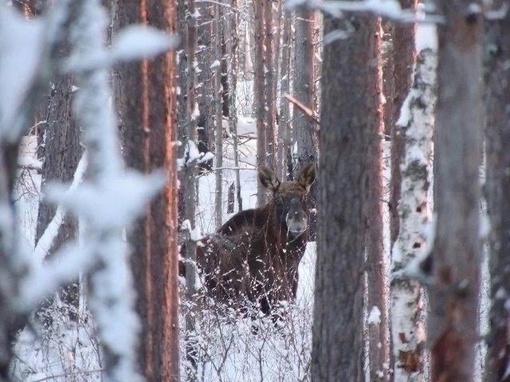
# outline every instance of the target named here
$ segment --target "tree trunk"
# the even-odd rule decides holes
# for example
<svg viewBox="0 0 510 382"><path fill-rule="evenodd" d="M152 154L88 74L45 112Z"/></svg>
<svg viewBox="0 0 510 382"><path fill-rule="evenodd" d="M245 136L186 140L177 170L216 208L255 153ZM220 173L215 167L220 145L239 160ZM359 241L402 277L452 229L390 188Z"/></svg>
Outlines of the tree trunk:
<svg viewBox="0 0 510 382"><path fill-rule="evenodd" d="M223 16L221 8L219 4L215 4L215 15L213 29L213 33L215 44L215 49L214 56L218 63L215 68L214 81L215 119L215 158L216 162L215 181L215 227L219 228L222 223L223 202L222 204L223 194L223 172L222 168L223 164L223 132L222 103L223 103L221 78L222 76L222 65L218 64L223 61L222 52L222 24L221 20Z"/></svg>
<svg viewBox="0 0 510 382"><path fill-rule="evenodd" d="M349 16L346 21L325 17L324 34L346 27L345 22L349 22L356 32L347 39L334 41L324 47L322 85L321 133L319 169L319 210L322 215L319 220L318 242L311 372L312 381L360 381L364 379L363 359L364 355L363 326L364 309L363 305L364 285L365 233L363 215L365 186L367 181L366 164L368 152L369 133L378 102L373 87L377 80L377 67L367 65L373 55L377 20L371 16ZM345 88L354 90L346 93Z"/></svg>
<svg viewBox="0 0 510 382"><path fill-rule="evenodd" d="M374 381L378 380L389 381L389 347L387 289L386 280L387 270L385 258L383 228L383 218L382 201L383 197L382 150L383 123L382 84L382 62L380 53L382 28L379 20L374 27L374 40L371 46L369 62L373 63L368 70L376 72L367 74L373 82L369 84L371 91L370 97L376 111L369 114L371 118L368 123L368 150L370 154L367 158L367 164L368 184L366 188L366 195L365 218L367 229L366 241L367 261L367 277L368 291L367 300L369 315L374 314L368 325L369 347L370 379Z"/></svg>
<svg viewBox="0 0 510 382"><path fill-rule="evenodd" d="M179 367L178 304L177 270L178 264L177 241L177 196L176 192L177 174L174 142L176 138L176 124L174 111L176 107L175 52L170 52L148 63L125 65L121 72L123 89L122 94L122 110L124 126L124 151L128 165L146 173L155 169L166 168L167 184L164 192L158 195L147 210L146 216L138 221L128 238L133 249L132 259L134 278L138 292L137 309L142 321L142 342L139 351L140 368L147 381L180 381ZM173 2L155 2L142 9L142 3L124 3L120 10L120 20L123 25L139 22L152 25L166 31L175 32L175 6Z"/></svg>
<svg viewBox="0 0 510 382"><path fill-rule="evenodd" d="M413 69L415 61L415 28L414 24L401 24L397 23L394 28L393 39L393 85L394 93L391 100L392 110L388 110L392 114L385 120L390 124L389 128L391 132L391 173L390 196L389 210L390 216L390 243L392 248L398 237L400 220L398 210L401 188L401 173L400 168L403 158L404 153L403 149L404 143L404 138L401 133L401 129L395 125L399 118L404 101L408 94L412 83ZM417 0L400 0L402 8L415 9Z"/></svg>
<svg viewBox="0 0 510 382"><path fill-rule="evenodd" d="M276 97L274 84L275 80L274 75L274 46L273 23L272 1L260 1L263 5L264 29L264 44L265 66L264 76L265 82L264 88L265 98L265 139L266 163L270 168L274 169L276 165L275 159L277 148L275 142L275 128L276 106Z"/></svg>
<svg viewBox="0 0 510 382"><path fill-rule="evenodd" d="M310 10L302 9L296 11L294 62L294 72L293 77L294 93L298 101L311 110L314 110L313 101L314 86L313 77L313 57L314 53L313 42L314 12ZM293 159L291 177L294 178L306 164L317 161L317 150L315 146L312 134L314 125L312 125L309 116L305 115L301 110L294 108L293 115L293 126L292 131L293 135L292 150ZM308 198L312 212L316 210L317 192L317 184L313 184L311 188ZM317 222L317 215L313 212L310 217L310 241L316 240Z"/></svg>
<svg viewBox="0 0 510 382"><path fill-rule="evenodd" d="M428 336L431 346L432 381L473 381L475 368L475 344L479 341L478 326L478 298L479 294L481 246L479 236L479 214L480 190L479 167L481 163L482 143L481 135L482 117L482 94L481 90L483 17L471 1L452 2L448 0L441 0L438 8L445 17L445 23L438 25L439 48L438 53L438 99L436 119L434 178L434 201L437 218L436 234L432 255L432 266L433 284L430 288L430 308Z"/></svg>
<svg viewBox="0 0 510 382"><path fill-rule="evenodd" d="M404 155L404 137L400 128L397 124L405 99L408 95L411 86L415 61L415 24L391 23L391 46L390 55L386 63L385 72L384 94L387 101L385 107L385 133L389 135L391 144L390 155L390 169L389 200L388 204L390 247L392 252L398 238L400 227L399 205L401 196L401 167ZM392 352L390 356L390 368L396 371L394 375L398 374L395 364L397 360L393 332L390 337ZM406 9L416 9L417 0L400 0L401 8ZM390 326L394 325L394 318L390 317ZM398 381L395 375L393 379ZM393 312L389 314L393 316Z"/></svg>
<svg viewBox="0 0 510 382"><path fill-rule="evenodd" d="M226 39L225 44L226 44L227 60L229 60L228 73L228 81L230 85L230 89L228 97L230 115L229 116L229 127L233 142L233 152L235 172L235 186L238 212L242 210L241 183L240 179L239 158L238 145L239 141L238 134L238 121L237 98L237 79L239 74L239 33L238 35L239 22L237 12L229 11L225 19L224 28L223 32ZM233 9L237 8L238 0L230 0L230 4Z"/></svg>
<svg viewBox="0 0 510 382"><path fill-rule="evenodd" d="M196 62L198 65L198 70L196 74L196 83L201 85L196 88L196 101L198 105L199 113L198 119L196 123L198 127L197 134L199 150L205 152L205 150L216 151L215 142L215 125L214 120L216 99L214 95L214 69L212 65L216 56L215 47L216 41L213 37L214 15L213 8L216 6L208 2L199 2L193 6L200 15L200 17L194 20L196 27ZM189 22L187 14L185 13L184 18L179 21L184 23ZM185 12L190 12L189 7Z"/></svg>
<svg viewBox="0 0 510 382"><path fill-rule="evenodd" d="M401 219L399 234L392 256L392 274L397 275L408 267L431 243L427 243L423 227L430 223L430 207L428 201L430 182L430 163L432 151L432 141L436 95L436 70L437 62L436 53L429 49L421 51L418 58L413 86L402 110L402 115L409 115L408 119L401 118L399 127L405 141L401 188L401 199L399 205L399 211ZM413 381L425 381L425 330L423 321L422 290L417 281L402 277L394 277L391 292L391 316L395 381L409 380L412 376Z"/></svg>
<svg viewBox="0 0 510 382"><path fill-rule="evenodd" d="M296 11L295 33L295 54L293 80L294 94L298 101L308 108L313 110L313 93L314 89L313 74L313 38L314 12L307 9L301 9ZM317 158L316 149L312 137L312 133L313 129L308 116L304 114L301 110L294 108L293 117L293 141L296 146L293 153L294 158L293 169L293 176L299 173L302 167L310 162L314 162Z"/></svg>
<svg viewBox="0 0 510 382"><path fill-rule="evenodd" d="M255 38L255 58L254 95L254 106L256 119L257 141L257 165L266 164L267 149L266 140L266 115L265 106L266 102L265 83L265 69L264 36L263 1L255 1L252 3L254 8ZM258 181L257 196L257 204L260 206L266 203L267 198L265 188Z"/></svg>
<svg viewBox="0 0 510 382"><path fill-rule="evenodd" d="M510 94L508 90L508 69L507 64L510 59L510 16L508 12L503 20L491 21L488 27L487 39L489 56L487 60L488 64L486 75L487 80L486 115L486 162L487 170L486 191L487 207L490 220L491 232L489 237L490 251L489 261L490 265L491 293L490 328L488 339L488 348L485 378L485 382L510 381L510 376L508 366L510 362L510 314L508 307L510 284L510 200L507 193L510 188L510 179L507 172L510 167L510 126L508 122L508 111L510 107ZM493 5L497 10L508 1L497 1Z"/></svg>
<svg viewBox="0 0 510 382"><path fill-rule="evenodd" d="M43 161L41 190L43 194L46 192L47 184L52 182L67 183L71 182L83 151L80 142L79 129L72 117L71 103L73 82L70 74L56 79L55 84L50 96L46 119L47 121L46 128L42 129L40 145L45 152L41 153ZM66 215L50 248L45 248L47 259L63 245L75 239L78 232L78 222L73 216ZM78 292L78 279L76 282L63 289L60 294L62 301L66 303L62 308L70 319L76 320L79 299ZM47 203L43 197L39 206L36 233L36 245L55 215L57 208L54 204ZM43 308L37 312L45 325L50 325L53 318L54 313Z"/></svg>
<svg viewBox="0 0 510 382"><path fill-rule="evenodd" d="M290 83L291 39L292 32L291 23L292 18L290 10L283 10L283 30L281 48L280 81L280 88L281 92L280 101L280 113L278 123L278 151L277 174L280 179L287 179L288 171L288 160L291 143L290 142L290 111L289 102L282 96L290 92Z"/></svg>
<svg viewBox="0 0 510 382"><path fill-rule="evenodd" d="M191 233L196 229L196 208L197 200L196 159L189 156L197 140L197 122L194 116L195 106L197 99L196 89L199 78L194 67L197 49L197 23L195 18L187 16L186 21L180 29L183 30L185 44L184 48L186 65L185 72L185 77L181 80L185 90L186 102L185 118L183 120L184 126L180 127L181 138L184 143L182 155L184 159L184 167L181 172L182 179L181 186L184 196L184 203L183 216L187 223L188 232L191 239ZM197 324L196 287L197 283L196 260L196 244L195 240L189 240L185 245L186 269L186 281L185 298L190 307L185 316L185 341L187 366L185 371L190 380L196 380L198 361L196 328ZM187 5L187 12L195 14L195 0L187 0L182 5Z"/></svg>

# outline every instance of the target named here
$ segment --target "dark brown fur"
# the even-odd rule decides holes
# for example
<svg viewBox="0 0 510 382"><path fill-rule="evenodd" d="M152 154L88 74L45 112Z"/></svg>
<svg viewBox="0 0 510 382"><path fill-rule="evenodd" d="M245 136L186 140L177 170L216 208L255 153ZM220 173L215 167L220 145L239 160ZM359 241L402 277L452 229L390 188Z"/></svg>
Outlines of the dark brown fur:
<svg viewBox="0 0 510 382"><path fill-rule="evenodd" d="M280 301L293 301L296 296L298 277L298 266L303 256L308 238L308 212L306 198L310 186L315 178L315 167L310 163L301 173L296 182L280 182L271 170L265 167L259 168L259 178L264 186L273 192L272 198L265 206L240 212L234 216L218 229L216 233L205 237L197 243L197 261L198 269L209 295L236 308L245 308L247 301L258 307L267 315ZM289 232L289 225L298 232Z"/></svg>

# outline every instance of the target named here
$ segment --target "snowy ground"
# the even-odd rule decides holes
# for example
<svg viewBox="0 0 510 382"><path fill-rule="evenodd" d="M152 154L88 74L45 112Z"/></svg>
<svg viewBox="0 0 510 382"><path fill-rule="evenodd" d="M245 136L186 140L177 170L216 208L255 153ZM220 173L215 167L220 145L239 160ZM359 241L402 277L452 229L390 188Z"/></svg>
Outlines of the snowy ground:
<svg viewBox="0 0 510 382"><path fill-rule="evenodd" d="M313 313L313 271L315 260L315 246L312 242L308 247L300 268L300 280L296 304L288 307L288 313L283 324L277 327L270 319L261 319L258 323L258 332L253 334L253 321L249 318L241 318L237 316L226 317L217 313L214 309L200 312L198 333L199 353L198 381L238 381L242 382L275 381L285 381L292 382L309 380L310 355L311 351L311 329ZM188 380L185 375L187 370L183 370L183 380ZM183 366L187 365L183 354Z"/></svg>

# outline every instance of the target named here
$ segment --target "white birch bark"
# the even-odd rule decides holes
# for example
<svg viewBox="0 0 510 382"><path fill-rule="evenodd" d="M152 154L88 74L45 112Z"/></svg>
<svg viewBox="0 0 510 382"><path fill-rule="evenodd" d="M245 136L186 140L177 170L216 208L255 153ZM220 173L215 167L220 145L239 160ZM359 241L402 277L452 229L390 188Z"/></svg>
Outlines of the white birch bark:
<svg viewBox="0 0 510 382"><path fill-rule="evenodd" d="M400 232L392 252L392 271L394 275L391 290L391 328L395 366L394 381L425 381L424 359L425 331L424 322L420 319L422 307L422 290L418 282L405 276L405 268L426 249L425 225L430 221L430 209L428 198L430 182L432 143L436 97L435 91L437 58L435 52L430 49L423 49L417 59L414 81L409 94L403 106L398 124L405 135L405 151L402 169L401 201L398 208L400 217Z"/></svg>

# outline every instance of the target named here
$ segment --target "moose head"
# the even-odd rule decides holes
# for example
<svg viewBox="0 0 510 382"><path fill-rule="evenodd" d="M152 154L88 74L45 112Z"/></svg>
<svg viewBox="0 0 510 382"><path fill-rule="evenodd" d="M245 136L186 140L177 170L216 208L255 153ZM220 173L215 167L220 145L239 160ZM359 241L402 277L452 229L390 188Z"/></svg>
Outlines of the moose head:
<svg viewBox="0 0 510 382"><path fill-rule="evenodd" d="M304 167L297 177L296 181L287 181L281 182L273 171L265 166L259 167L258 173L259 179L262 185L273 193L273 197L270 203L275 211L274 215L275 223L279 225L285 224L287 232L293 237L297 237L301 235L307 230L308 224L308 210L306 204L306 197L315 179L315 165L312 162Z"/></svg>

